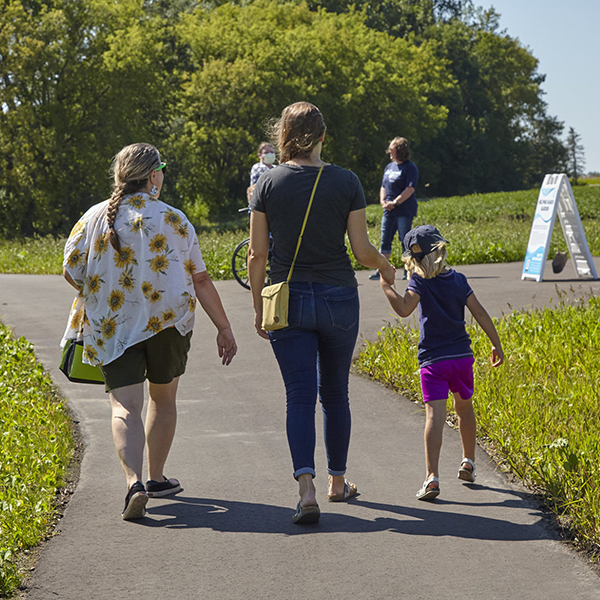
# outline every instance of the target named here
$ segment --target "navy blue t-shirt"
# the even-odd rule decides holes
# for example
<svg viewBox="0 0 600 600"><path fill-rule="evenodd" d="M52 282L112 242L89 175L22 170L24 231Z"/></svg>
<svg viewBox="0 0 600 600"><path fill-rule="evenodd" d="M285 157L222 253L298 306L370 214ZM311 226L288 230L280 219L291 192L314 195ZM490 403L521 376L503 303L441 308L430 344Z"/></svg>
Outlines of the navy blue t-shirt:
<svg viewBox="0 0 600 600"><path fill-rule="evenodd" d="M410 160L399 164L394 161L390 162L386 167L384 173L381 187L385 188L385 201L393 201L408 187L416 188L419 176L419 171L415 164ZM414 192L410 197L401 204L390 211L388 216L416 216L418 207L416 195Z"/></svg>
<svg viewBox="0 0 600 600"><path fill-rule="evenodd" d="M430 279L424 279L414 272L406 289L419 294L420 339L418 347L418 361L422 368L438 361L473 356L470 338L466 331L464 314L467 299L473 292L465 276L452 270Z"/></svg>

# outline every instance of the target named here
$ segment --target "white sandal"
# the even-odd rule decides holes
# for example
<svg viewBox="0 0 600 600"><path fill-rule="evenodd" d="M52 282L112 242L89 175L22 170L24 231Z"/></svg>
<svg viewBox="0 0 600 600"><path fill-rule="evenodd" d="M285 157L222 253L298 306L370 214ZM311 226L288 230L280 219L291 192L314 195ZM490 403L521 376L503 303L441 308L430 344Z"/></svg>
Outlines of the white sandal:
<svg viewBox="0 0 600 600"><path fill-rule="evenodd" d="M431 477L423 483L422 488L417 492L416 497L419 500L428 501L433 500L440 494L439 481L438 477ZM434 487L427 487L434 482L438 483L438 486Z"/></svg>
<svg viewBox="0 0 600 600"><path fill-rule="evenodd" d="M468 458L463 458L458 473L458 478L462 480L470 483L474 483L476 478L475 467L475 462ZM472 466L472 469L465 468L463 465L468 464Z"/></svg>

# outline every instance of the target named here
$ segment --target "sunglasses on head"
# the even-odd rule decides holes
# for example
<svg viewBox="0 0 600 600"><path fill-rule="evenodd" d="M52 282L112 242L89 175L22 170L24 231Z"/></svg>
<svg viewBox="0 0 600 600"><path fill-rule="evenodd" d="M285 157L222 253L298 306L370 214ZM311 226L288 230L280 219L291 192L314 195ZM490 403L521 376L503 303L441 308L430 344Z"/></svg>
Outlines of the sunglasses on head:
<svg viewBox="0 0 600 600"><path fill-rule="evenodd" d="M155 169L157 171L163 170L163 173L166 169L166 164L165 162L161 162L160 166Z"/></svg>

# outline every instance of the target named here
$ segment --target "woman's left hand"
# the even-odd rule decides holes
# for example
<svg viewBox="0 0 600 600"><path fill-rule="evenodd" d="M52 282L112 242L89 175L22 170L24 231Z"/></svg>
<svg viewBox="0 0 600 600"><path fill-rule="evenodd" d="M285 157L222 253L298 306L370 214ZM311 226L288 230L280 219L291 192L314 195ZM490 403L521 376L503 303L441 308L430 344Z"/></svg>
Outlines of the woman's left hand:
<svg viewBox="0 0 600 600"><path fill-rule="evenodd" d="M237 352L237 344L230 328L225 328L218 332L217 339L217 343L219 355L222 359L222 364L226 366L230 364Z"/></svg>
<svg viewBox="0 0 600 600"><path fill-rule="evenodd" d="M255 311L255 328L258 335L263 338L268 340L269 338L268 332L267 332L263 329L262 328L262 311L258 312L259 311Z"/></svg>

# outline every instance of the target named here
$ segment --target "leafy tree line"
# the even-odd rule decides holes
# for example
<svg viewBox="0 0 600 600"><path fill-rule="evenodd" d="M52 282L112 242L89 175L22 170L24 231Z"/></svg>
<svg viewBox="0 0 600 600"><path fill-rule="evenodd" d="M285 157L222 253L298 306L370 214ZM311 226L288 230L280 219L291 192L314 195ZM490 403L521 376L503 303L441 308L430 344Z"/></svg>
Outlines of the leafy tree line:
<svg viewBox="0 0 600 600"><path fill-rule="evenodd" d="M465 0L302 1L262 0L234 2L183 0L2 0L0 30L0 235L65 233L84 210L110 194L108 167L112 156L125 144L143 140L156 144L169 164L165 193L169 201L184 208L196 220L230 214L244 202L249 170L269 119L277 116L285 105L301 99L316 103L323 111L328 127L324 157L359 174L369 198L376 201L388 141L397 134L409 138L427 195L446 195L523 188L537 183L545 172L562 168L566 154L561 140L562 124L547 114L540 87L544 77L537 72L537 60L516 41L498 30L497 14L478 10Z"/></svg>

